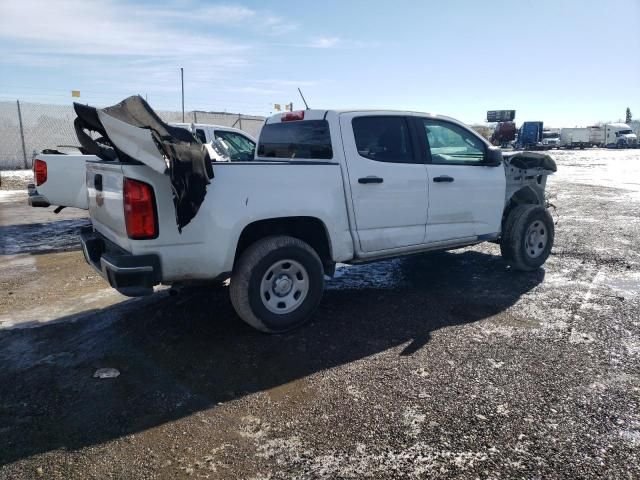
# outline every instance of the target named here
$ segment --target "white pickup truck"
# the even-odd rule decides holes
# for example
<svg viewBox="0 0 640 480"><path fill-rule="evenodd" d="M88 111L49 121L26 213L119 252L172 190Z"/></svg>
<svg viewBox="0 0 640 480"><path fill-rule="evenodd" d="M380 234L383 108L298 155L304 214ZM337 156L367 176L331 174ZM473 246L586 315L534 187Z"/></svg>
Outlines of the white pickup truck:
<svg viewBox="0 0 640 480"><path fill-rule="evenodd" d="M260 135L255 157L246 161L210 162L205 192L190 203L193 208L185 221L182 185L175 180L176 164L159 141L162 125L143 127L122 122L99 110L97 115L118 158L84 157L60 184L59 194L49 189L49 203L88 209L93 226L80 234L85 257L115 289L129 296L152 293L154 285L220 281L230 278L230 298L241 319L264 332L283 332L299 326L309 318L321 300L325 275L332 276L336 263L361 263L427 251L451 249L489 241L499 242L503 258L514 269L528 271L539 268L549 256L554 237L554 224L546 208L544 192L547 176L557 169L551 157L538 153L515 153L508 157L462 123L441 115L396 111L343 111L315 109L274 115L267 119ZM34 169L39 192L51 181L44 166L57 162L61 155L38 156Z"/></svg>

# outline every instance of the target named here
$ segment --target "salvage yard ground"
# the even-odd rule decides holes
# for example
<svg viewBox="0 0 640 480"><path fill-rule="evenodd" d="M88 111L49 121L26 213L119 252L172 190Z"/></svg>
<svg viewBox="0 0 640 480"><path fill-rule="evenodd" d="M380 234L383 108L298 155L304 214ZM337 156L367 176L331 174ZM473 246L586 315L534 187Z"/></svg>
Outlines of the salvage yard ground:
<svg viewBox="0 0 640 480"><path fill-rule="evenodd" d="M284 336L265 336L237 320L224 288L187 290L174 297L165 290L141 299L128 299L112 291L83 261L74 232L88 221L82 212L66 210L56 217L50 210L28 208L23 192L0 191L0 478L283 478L640 478L640 151L589 150L552 152L559 166L548 187L557 225L555 247L543 270L524 274L507 270L494 244L339 269L310 325ZM118 378L92 378L97 368L117 368Z"/></svg>

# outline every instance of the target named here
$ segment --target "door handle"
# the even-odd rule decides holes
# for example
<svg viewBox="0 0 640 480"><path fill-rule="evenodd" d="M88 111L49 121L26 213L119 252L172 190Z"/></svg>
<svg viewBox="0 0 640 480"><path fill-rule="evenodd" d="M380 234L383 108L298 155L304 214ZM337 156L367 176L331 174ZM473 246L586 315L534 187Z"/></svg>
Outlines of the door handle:
<svg viewBox="0 0 640 480"><path fill-rule="evenodd" d="M442 176L435 177L434 176L433 181L438 183L445 182L450 183L454 181L454 178L450 176L446 175L440 175Z"/></svg>
<svg viewBox="0 0 640 480"><path fill-rule="evenodd" d="M362 184L366 184L383 183L383 178L375 176L366 176L368 177L363 177L358 179L358 183Z"/></svg>
<svg viewBox="0 0 640 480"><path fill-rule="evenodd" d="M98 191L102 191L103 189L102 175L100 174L95 174L94 179L94 188Z"/></svg>

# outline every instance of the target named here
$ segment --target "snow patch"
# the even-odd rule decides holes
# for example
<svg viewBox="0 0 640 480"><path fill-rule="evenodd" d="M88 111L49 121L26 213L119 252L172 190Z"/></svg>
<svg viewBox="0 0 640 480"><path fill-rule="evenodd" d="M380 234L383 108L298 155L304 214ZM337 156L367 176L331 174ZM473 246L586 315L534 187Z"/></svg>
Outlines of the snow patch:
<svg viewBox="0 0 640 480"><path fill-rule="evenodd" d="M0 203L11 203L19 201L27 198L27 192L22 190L0 190Z"/></svg>

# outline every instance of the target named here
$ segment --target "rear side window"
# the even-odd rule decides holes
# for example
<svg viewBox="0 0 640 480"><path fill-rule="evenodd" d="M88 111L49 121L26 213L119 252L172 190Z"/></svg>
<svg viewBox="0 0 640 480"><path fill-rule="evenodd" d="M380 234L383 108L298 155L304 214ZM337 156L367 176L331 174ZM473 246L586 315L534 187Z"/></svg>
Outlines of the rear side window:
<svg viewBox="0 0 640 480"><path fill-rule="evenodd" d="M352 120L353 131L358 152L360 156L381 162L404 163L414 163L414 158L407 119L400 116L373 116L369 117L357 117Z"/></svg>
<svg viewBox="0 0 640 480"><path fill-rule="evenodd" d="M329 127L327 120L307 120L265 124L261 131L258 149L258 156L265 157L288 159L317 159L324 160L333 158Z"/></svg>

